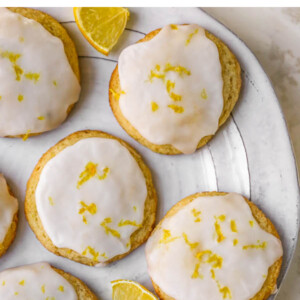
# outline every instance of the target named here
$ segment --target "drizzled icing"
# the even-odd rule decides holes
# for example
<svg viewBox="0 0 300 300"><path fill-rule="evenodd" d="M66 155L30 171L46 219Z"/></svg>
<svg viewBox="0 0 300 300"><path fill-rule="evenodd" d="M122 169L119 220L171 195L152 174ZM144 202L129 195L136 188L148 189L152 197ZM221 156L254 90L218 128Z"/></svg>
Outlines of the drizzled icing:
<svg viewBox="0 0 300 300"><path fill-rule="evenodd" d="M242 196L233 192L224 196L199 197L180 209L176 214L164 219L161 225L149 239L146 245L146 254L149 273L152 279L160 288L163 292L177 300L205 300L209 299L220 300L226 299L247 300L255 296L262 286L267 276L269 267L282 256L282 246L280 240L261 229L258 223L254 218L248 205Z"/></svg>
<svg viewBox="0 0 300 300"><path fill-rule="evenodd" d="M63 277L51 268L50 264L44 263L34 264L10 269L0 272L0 299L10 300L27 299L59 300L69 299L70 300L77 300L78 298L76 292L71 284Z"/></svg>
<svg viewBox="0 0 300 300"><path fill-rule="evenodd" d="M53 36L41 25L35 21L24 17L5 8L0 8L0 79L1 83L0 92L0 136L15 135L19 135L29 133L36 133L50 130L56 127L65 120L69 106L78 100L80 89L79 83L75 75L72 70L64 51L64 47L62 41L58 38Z"/></svg>
<svg viewBox="0 0 300 300"><path fill-rule="evenodd" d="M223 107L223 97L222 93L223 83L218 51L216 45L206 37L204 29L196 25L170 25L165 27L150 41L129 46L120 55L118 65L119 76L122 92L117 96L120 108L124 116L142 136L152 143L160 145L165 144L170 144L184 153L193 153L202 137L215 133L218 128L218 123Z"/></svg>
<svg viewBox="0 0 300 300"><path fill-rule="evenodd" d="M49 161L43 169L35 193L37 209L44 228L56 247L68 248L92 259L98 263L102 263L117 255L125 253L130 249L130 235L141 226L144 216L144 206L147 195L147 189L144 176L136 161L127 149L116 140L105 138L87 138L79 141L73 145L66 148Z"/></svg>
<svg viewBox="0 0 300 300"><path fill-rule="evenodd" d="M0 243L2 243L10 227L13 220L13 218L18 209L18 203L17 199L12 196L9 192L7 184L5 179L3 175L1 173L0 176Z"/></svg>

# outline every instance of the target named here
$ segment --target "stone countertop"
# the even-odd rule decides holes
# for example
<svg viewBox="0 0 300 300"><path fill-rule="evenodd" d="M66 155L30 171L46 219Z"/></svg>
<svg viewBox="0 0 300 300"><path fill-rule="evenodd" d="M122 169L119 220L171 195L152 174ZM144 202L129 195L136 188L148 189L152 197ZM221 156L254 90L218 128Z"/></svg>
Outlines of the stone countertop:
<svg viewBox="0 0 300 300"><path fill-rule="evenodd" d="M225 25L240 37L256 55L272 82L280 102L290 133L298 166L300 166L300 141L299 137L300 129L300 8L205 8L204 10ZM300 297L300 244L299 242L289 271L276 299L279 300L298 300Z"/></svg>

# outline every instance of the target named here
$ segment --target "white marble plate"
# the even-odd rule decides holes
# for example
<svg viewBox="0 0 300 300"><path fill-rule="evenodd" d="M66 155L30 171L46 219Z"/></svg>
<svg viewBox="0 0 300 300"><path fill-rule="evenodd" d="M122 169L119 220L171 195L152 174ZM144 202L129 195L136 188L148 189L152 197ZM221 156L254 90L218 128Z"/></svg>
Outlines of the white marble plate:
<svg viewBox="0 0 300 300"><path fill-rule="evenodd" d="M14 192L20 201L20 221L16 239L9 251L0 261L0 269L41 261L47 261L58 267L62 268L84 280L101 299L111 299L110 281L117 279L129 279L136 280L153 290L147 271L143 245L126 258L101 269L85 266L54 255L46 250L37 240L26 222L23 210L26 183L37 161L46 150L67 135L75 131L85 129L100 129L124 139L139 151L152 170L159 198L157 220L161 219L170 207L184 197L196 192L214 190L232 192L239 192L248 197L261 208L277 227L284 245L284 261L278 284L280 285L286 273L295 248L299 222L299 194L296 167L285 122L275 94L269 80L254 56L241 40L222 25L199 9L193 8L169 8L165 9L149 8L132 8L130 21L116 48L109 57L105 57L92 48L83 37L75 25L71 8L43 8L42 10L52 15L65 26L74 40L78 49L82 79L82 92L80 100L66 122L56 130L24 141L17 139L0 139L0 171L8 178ZM243 87L240 99L230 118L210 143L192 155L184 156L166 156L153 153L130 138L119 125L112 114L108 101L108 83L120 51L125 47L143 37L145 33L169 23L198 23L222 39L238 57L242 67Z"/></svg>

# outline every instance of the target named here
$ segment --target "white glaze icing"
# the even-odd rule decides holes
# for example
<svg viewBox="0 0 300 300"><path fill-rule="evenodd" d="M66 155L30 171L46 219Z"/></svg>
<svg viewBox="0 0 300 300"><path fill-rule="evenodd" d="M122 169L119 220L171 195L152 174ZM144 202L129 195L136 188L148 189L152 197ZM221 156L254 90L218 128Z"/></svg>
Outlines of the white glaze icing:
<svg viewBox="0 0 300 300"><path fill-rule="evenodd" d="M136 161L127 149L114 139L100 138L87 138L79 141L73 145L66 148L47 163L43 169L35 193L37 209L45 230L54 244L59 247L72 249L95 260L100 265L114 256L127 252L130 248L130 235L138 229L144 218L144 206L147 195L147 189L144 176ZM79 177L86 168L90 169L91 178L85 181L87 173Z"/></svg>
<svg viewBox="0 0 300 300"><path fill-rule="evenodd" d="M69 106L77 101L80 93L80 85L75 75L72 70L64 51L63 43L60 39L53 36L41 25L37 22L12 12L5 8L0 8L0 79L1 83L0 92L0 136L15 135L43 132L54 128L61 124L67 116L67 110Z"/></svg>
<svg viewBox="0 0 300 300"><path fill-rule="evenodd" d="M216 45L206 37L204 29L197 25L169 25L163 28L154 38L149 41L132 45L123 50L119 58L118 67L121 88L123 92L119 96L119 105L123 115L139 132L145 138L152 143L160 145L165 144L170 144L184 153L193 153L202 137L215 133L218 128L218 123L223 107L223 97L222 93L223 85L219 55ZM178 112L183 108L183 113L175 113L176 106ZM174 70L174 66L184 67ZM150 73L157 74L151 77Z"/></svg>
<svg viewBox="0 0 300 300"><path fill-rule="evenodd" d="M18 209L18 203L17 199L10 194L8 188L6 181L3 175L1 173L0 176L0 243L2 243L13 220L13 218Z"/></svg>
<svg viewBox="0 0 300 300"><path fill-rule="evenodd" d="M0 299L11 300L32 300L30 299L39 300L77 300L78 298L75 290L71 284L63 277L51 268L51 266L47 263L39 263L10 269L0 272Z"/></svg>
<svg viewBox="0 0 300 300"><path fill-rule="evenodd" d="M251 212L250 208L242 196L231 192L225 196L199 197L180 209L175 215L164 219L161 226L148 240L146 246L146 254L149 274L154 282L159 285L163 292L177 300L205 300L209 299L220 300L225 299L250 300L261 288L268 273L268 268L278 259L282 256L282 246L280 240L261 229Z"/></svg>

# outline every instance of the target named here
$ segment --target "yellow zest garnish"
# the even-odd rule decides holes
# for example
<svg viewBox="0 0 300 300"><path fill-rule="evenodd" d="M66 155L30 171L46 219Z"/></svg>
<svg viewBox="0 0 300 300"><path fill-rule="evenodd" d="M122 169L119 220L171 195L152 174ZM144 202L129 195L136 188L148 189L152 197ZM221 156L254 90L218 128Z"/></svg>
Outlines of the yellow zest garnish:
<svg viewBox="0 0 300 300"><path fill-rule="evenodd" d="M152 101L151 104L151 108L153 112L157 111L159 109L159 105L155 102Z"/></svg>
<svg viewBox="0 0 300 300"><path fill-rule="evenodd" d="M86 225L87 223L87 221L86 216L83 215L82 220Z"/></svg>
<svg viewBox="0 0 300 300"><path fill-rule="evenodd" d="M238 243L238 239L234 239L233 241L233 245L236 246Z"/></svg>
<svg viewBox="0 0 300 300"><path fill-rule="evenodd" d="M101 256L106 259L108 259L108 258L105 252L100 255Z"/></svg>
<svg viewBox="0 0 300 300"><path fill-rule="evenodd" d="M40 74L38 73L33 73L29 72L25 74L24 73L25 78L26 78L30 80L34 81L34 83L37 83L40 77Z"/></svg>
<svg viewBox="0 0 300 300"><path fill-rule="evenodd" d="M170 24L171 29L176 30L178 30L178 26L174 24Z"/></svg>
<svg viewBox="0 0 300 300"><path fill-rule="evenodd" d="M188 39L186 41L186 46L189 44L193 36L198 33L199 29L195 29L195 31L189 34Z"/></svg>
<svg viewBox="0 0 300 300"><path fill-rule="evenodd" d="M230 225L232 233L233 232L237 233L238 232L235 220L231 220Z"/></svg>
<svg viewBox="0 0 300 300"><path fill-rule="evenodd" d="M48 199L51 206L55 205L54 204L53 198L49 196Z"/></svg>
<svg viewBox="0 0 300 300"><path fill-rule="evenodd" d="M211 274L211 276L214 280L215 278L215 273L213 269L210 270Z"/></svg>
<svg viewBox="0 0 300 300"><path fill-rule="evenodd" d="M155 68L157 71L160 71L160 67L161 69L160 65L156 65Z"/></svg>
<svg viewBox="0 0 300 300"><path fill-rule="evenodd" d="M170 96L173 101L181 101L182 97L181 95L176 94L172 92L171 91Z"/></svg>
<svg viewBox="0 0 300 300"><path fill-rule="evenodd" d="M130 241L126 244L126 248L129 248L131 245Z"/></svg>
<svg viewBox="0 0 300 300"><path fill-rule="evenodd" d="M165 79L165 74L161 74L156 72L153 70L150 71L149 80L151 82L153 82L153 79L156 78L160 79L164 81Z"/></svg>
<svg viewBox="0 0 300 300"><path fill-rule="evenodd" d="M97 174L97 167L99 165L92 162L88 162L86 166L85 165L85 170L81 173L79 177L80 179L77 184L77 188L79 189L81 185L90 179L96 176L97 175L98 180L102 180L106 178L108 173L109 173L109 168L107 167L106 166L103 170L103 174L101 175Z"/></svg>
<svg viewBox="0 0 300 300"><path fill-rule="evenodd" d="M226 237L223 235L220 224L219 223L217 220L217 218L214 225L215 226L215 230L217 235L217 239L218 243L222 242Z"/></svg>
<svg viewBox="0 0 300 300"><path fill-rule="evenodd" d="M254 227L254 221L252 220L250 220L249 223L251 227Z"/></svg>
<svg viewBox="0 0 300 300"><path fill-rule="evenodd" d="M19 286L20 285L24 286L25 282L25 280L23 280L19 282Z"/></svg>
<svg viewBox="0 0 300 300"><path fill-rule="evenodd" d="M93 215L97 213L97 207L95 203L90 203L92 204L88 205L85 203L86 202L80 201L80 203L82 207L83 208L80 208L79 212L77 213L82 214L86 211L90 212L89 213Z"/></svg>
<svg viewBox="0 0 300 300"><path fill-rule="evenodd" d="M175 82L173 82L169 80L167 80L166 87L168 93L170 93L171 89L174 89L175 87Z"/></svg>
<svg viewBox="0 0 300 300"><path fill-rule="evenodd" d="M192 243L189 241L187 236L184 232L182 235L184 239L186 244L190 246L191 250L192 250L198 246L199 244L198 242Z"/></svg>
<svg viewBox="0 0 300 300"><path fill-rule="evenodd" d="M20 293L16 292L15 291L14 295L18 295Z"/></svg>
<svg viewBox="0 0 300 300"><path fill-rule="evenodd" d="M255 244L251 245L247 245L243 246L244 251L245 250L250 249L265 249L267 246L267 242L263 241L265 242L260 243L261 244L253 245ZM259 243L259 240L258 242Z"/></svg>
<svg viewBox="0 0 300 300"><path fill-rule="evenodd" d="M19 42L22 42L20 43L24 42L24 37L20 36L22 37L19 37Z"/></svg>
<svg viewBox="0 0 300 300"><path fill-rule="evenodd" d="M133 209L136 213L137 209L136 206L133 206Z"/></svg>
<svg viewBox="0 0 300 300"><path fill-rule="evenodd" d="M267 278L267 275L263 274L265 275L262 275L263 278Z"/></svg>
<svg viewBox="0 0 300 300"><path fill-rule="evenodd" d="M217 218L222 222L224 222L226 220L226 216L225 215L221 215Z"/></svg>
<svg viewBox="0 0 300 300"><path fill-rule="evenodd" d="M137 224L136 221L125 220L121 220L118 225L119 227L126 226L131 225L129 226L141 227L141 224Z"/></svg>
<svg viewBox="0 0 300 300"><path fill-rule="evenodd" d="M207 95L206 89L203 89L201 93L202 94L200 94L202 99L206 100L208 96Z"/></svg>
<svg viewBox="0 0 300 300"><path fill-rule="evenodd" d="M57 86L57 81L53 80L53 82L52 82L54 86Z"/></svg>
<svg viewBox="0 0 300 300"><path fill-rule="evenodd" d="M100 224L103 228L104 226L105 231L107 235L111 234L116 237L119 238L120 238L120 233L117 231L107 226L107 224L111 223L112 221L112 219L110 218L105 218L103 222Z"/></svg>
<svg viewBox="0 0 300 300"><path fill-rule="evenodd" d="M25 135L24 135L22 139L24 140L22 141L26 141L28 138L31 131L29 130L28 129Z"/></svg>
<svg viewBox="0 0 300 300"><path fill-rule="evenodd" d="M45 284L41 286L41 289L42 293L45 293Z"/></svg>
<svg viewBox="0 0 300 300"><path fill-rule="evenodd" d="M18 101L21 102L23 101L24 97L23 95L19 94L18 97Z"/></svg>
<svg viewBox="0 0 300 300"><path fill-rule="evenodd" d="M200 272L199 271L200 263L197 263L195 266L195 268L193 274L192 273L191 278L196 279L196 278L200 278L203 279L203 275L198 273Z"/></svg>
<svg viewBox="0 0 300 300"><path fill-rule="evenodd" d="M170 230L164 229L163 230L163 236L160 240L159 243L162 244L160 243L166 244L172 242L180 237L172 237L171 234Z"/></svg>
<svg viewBox="0 0 300 300"><path fill-rule="evenodd" d="M9 59L9 60L12 64L12 66L15 72L16 76L16 80L19 81L21 80L21 75L23 74L23 70L17 65L17 61L21 56L20 54L16 54L12 52L4 51L6 52L0 52L1 57Z"/></svg>
<svg viewBox="0 0 300 300"><path fill-rule="evenodd" d="M219 281L217 279L216 282L218 286L219 290L223 297L223 299L227 299L227 296L230 300L232 298L230 289L226 286L222 287Z"/></svg>
<svg viewBox="0 0 300 300"><path fill-rule="evenodd" d="M194 208L193 207L192 212L193 216L195 217L194 222L200 222L201 220L199 216L200 216L201 212L202 211L198 211Z"/></svg>
<svg viewBox="0 0 300 300"><path fill-rule="evenodd" d="M64 292L64 286L60 285L58 289L60 292Z"/></svg>
<svg viewBox="0 0 300 300"><path fill-rule="evenodd" d="M6 282L4 280L2 283L2 286L5 286Z"/></svg>
<svg viewBox="0 0 300 300"><path fill-rule="evenodd" d="M182 113L184 112L184 108L182 106L174 105L176 104L171 104L167 106L172 109L175 113Z"/></svg>
<svg viewBox="0 0 300 300"><path fill-rule="evenodd" d="M88 252L93 256L93 260L96 262L98 262L99 252L96 252L95 249L89 246L82 252L82 255L86 256Z"/></svg>
<svg viewBox="0 0 300 300"><path fill-rule="evenodd" d="M167 63L165 67L164 72L167 72L172 71L178 73L179 73L180 76L184 75L184 74L189 76L190 74L191 76L191 72L187 69L184 67L179 65L175 66L174 66L169 63Z"/></svg>
<svg viewBox="0 0 300 300"><path fill-rule="evenodd" d="M2 96L0 96L0 101L2 98Z"/></svg>
<svg viewBox="0 0 300 300"><path fill-rule="evenodd" d="M122 91L119 93L113 90L114 89L109 89L109 90L113 95L113 97L117 100L119 100L121 94L126 94L124 93L126 92Z"/></svg>
<svg viewBox="0 0 300 300"><path fill-rule="evenodd" d="M214 253L210 250L205 250L198 253L197 252L196 258L200 260L200 262L211 264L213 268L220 268L222 267L223 259L222 257ZM207 258L205 261L204 258L207 257Z"/></svg>
<svg viewBox="0 0 300 300"><path fill-rule="evenodd" d="M36 118L39 120L44 120L46 118L44 116L40 116Z"/></svg>

